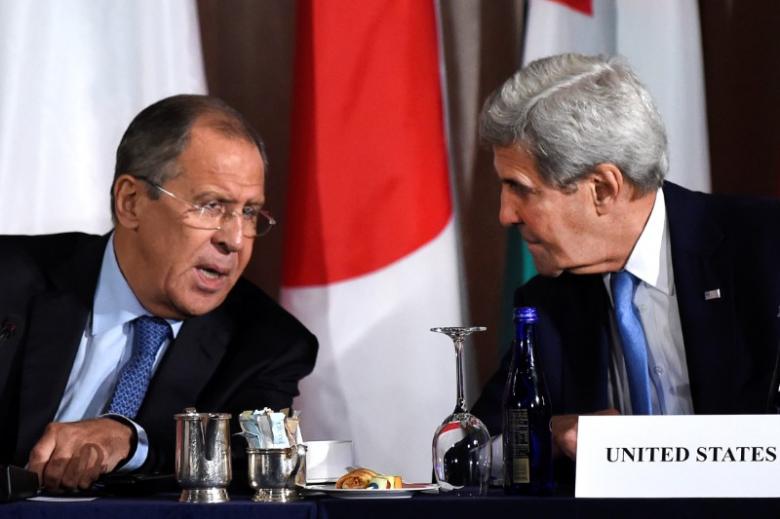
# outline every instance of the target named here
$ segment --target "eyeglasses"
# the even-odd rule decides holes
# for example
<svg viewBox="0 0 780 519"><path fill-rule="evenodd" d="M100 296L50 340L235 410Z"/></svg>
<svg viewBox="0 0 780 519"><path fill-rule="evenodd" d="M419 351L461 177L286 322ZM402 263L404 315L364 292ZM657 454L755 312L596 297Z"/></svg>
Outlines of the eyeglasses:
<svg viewBox="0 0 780 519"><path fill-rule="evenodd" d="M197 229L210 230L223 230L226 222L234 217L238 217L241 224L242 234L247 238L253 238L262 236L268 233L277 222L268 212L262 209L249 206L245 206L241 210L229 209L230 205L217 200L210 201L203 204L197 204L184 199L165 189L159 185L145 178L136 177L150 185L160 192L176 200L189 206L184 218L184 224Z"/></svg>

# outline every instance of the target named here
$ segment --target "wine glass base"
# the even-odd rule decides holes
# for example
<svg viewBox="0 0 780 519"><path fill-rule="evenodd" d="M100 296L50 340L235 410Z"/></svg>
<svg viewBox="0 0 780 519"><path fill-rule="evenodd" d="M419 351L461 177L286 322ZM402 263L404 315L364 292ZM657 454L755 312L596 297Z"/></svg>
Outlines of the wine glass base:
<svg viewBox="0 0 780 519"><path fill-rule="evenodd" d="M485 496L487 493L487 485L483 488L476 486L467 486L456 488L452 487L449 491L443 488L442 484L440 484L439 492L444 495L448 496L463 497L474 497Z"/></svg>

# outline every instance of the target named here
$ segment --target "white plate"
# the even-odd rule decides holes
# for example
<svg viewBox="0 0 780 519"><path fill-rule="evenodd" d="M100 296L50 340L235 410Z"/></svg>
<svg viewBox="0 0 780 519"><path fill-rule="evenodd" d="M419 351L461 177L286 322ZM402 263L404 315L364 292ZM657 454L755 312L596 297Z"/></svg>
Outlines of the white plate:
<svg viewBox="0 0 780 519"><path fill-rule="evenodd" d="M307 478L306 484L307 486L327 484L330 483L334 483L339 479L337 478L319 478L321 479L314 478L316 479Z"/></svg>
<svg viewBox="0 0 780 519"><path fill-rule="evenodd" d="M430 491L434 491L438 490L438 485L434 484L414 483L411 484L405 483L404 488L396 489L355 489L335 488L335 485L305 485L305 489L311 491L323 492L333 497L342 498L375 499L395 499L410 498L415 492Z"/></svg>

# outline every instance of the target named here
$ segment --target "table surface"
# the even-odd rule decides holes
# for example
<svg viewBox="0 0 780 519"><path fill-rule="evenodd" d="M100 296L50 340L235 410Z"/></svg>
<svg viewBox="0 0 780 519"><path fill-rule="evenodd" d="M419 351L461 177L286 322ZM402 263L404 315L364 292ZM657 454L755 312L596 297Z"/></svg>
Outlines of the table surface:
<svg viewBox="0 0 780 519"><path fill-rule="evenodd" d="M105 498L84 502L50 502L28 501L0 504L0 518L42 518L86 519L109 517L113 519L231 518L242 519L261 517L265 519L355 519L364 517L402 519L462 518L505 517L522 515L523 519L560 517L577 518L629 517L633 519L651 518L718 517L780 517L780 499L577 499L567 496L539 497L524 497L504 496L499 489L484 497L477 498L419 494L409 499L340 499L320 496L284 504L252 503L248 496L233 496L228 504L199 505L178 503L175 494L133 498Z"/></svg>

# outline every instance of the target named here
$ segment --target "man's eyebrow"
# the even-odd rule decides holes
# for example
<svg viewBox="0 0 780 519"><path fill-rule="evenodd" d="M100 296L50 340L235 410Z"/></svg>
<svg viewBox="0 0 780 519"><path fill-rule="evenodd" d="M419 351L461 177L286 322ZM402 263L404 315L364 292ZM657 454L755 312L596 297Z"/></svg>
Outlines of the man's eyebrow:
<svg viewBox="0 0 780 519"><path fill-rule="evenodd" d="M522 180L514 177L507 178L501 178L501 183L506 185L513 186L523 187L528 189L532 189L533 187L531 183Z"/></svg>
<svg viewBox="0 0 780 519"><path fill-rule="evenodd" d="M531 194L538 193L538 187L532 183L527 181L523 181L516 178L502 178L501 183L516 191Z"/></svg>
<svg viewBox="0 0 780 519"><path fill-rule="evenodd" d="M196 200L210 198L223 203L232 203L234 204L238 202L236 199L220 191L211 190L207 190L197 194L192 197ZM260 206L264 205L263 201L256 199L250 199L243 204L248 206L252 205L256 205Z"/></svg>
<svg viewBox="0 0 780 519"><path fill-rule="evenodd" d="M236 201L228 195L223 192L211 190L207 190L198 193L194 195L193 200L199 200L210 199L224 203L233 203Z"/></svg>

